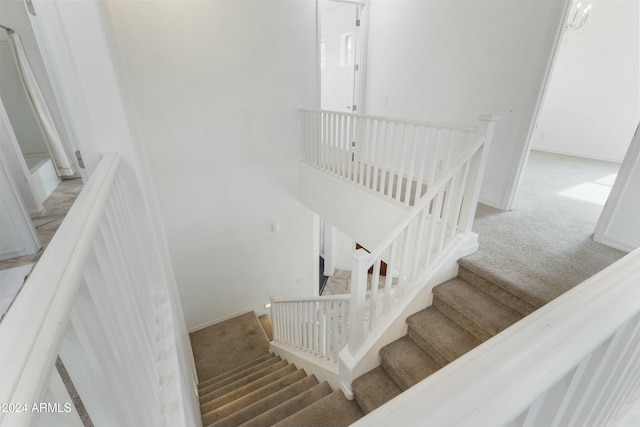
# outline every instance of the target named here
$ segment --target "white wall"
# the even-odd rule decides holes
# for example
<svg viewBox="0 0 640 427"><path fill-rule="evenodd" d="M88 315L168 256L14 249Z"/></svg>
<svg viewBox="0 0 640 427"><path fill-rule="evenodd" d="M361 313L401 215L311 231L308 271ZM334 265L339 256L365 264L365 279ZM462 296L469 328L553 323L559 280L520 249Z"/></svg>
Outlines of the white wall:
<svg viewBox="0 0 640 427"><path fill-rule="evenodd" d="M48 150L38 123L28 102L26 93L20 82L5 30L1 30L0 35L0 95L4 99L5 106L21 148L24 154L38 154L49 158ZM12 28L21 38L29 61L52 115L55 124L64 142L68 139L59 109L33 32L23 0L1 0L0 5L0 24Z"/></svg>
<svg viewBox="0 0 640 427"><path fill-rule="evenodd" d="M491 0L485 1L463 0L402 1L374 0L371 3L367 71L366 112L370 114L459 123L475 123L478 115L488 113L502 116L497 125L481 199L485 203L506 208L511 183L516 179L514 166L523 155L528 132L561 21L564 1Z"/></svg>
<svg viewBox="0 0 640 427"><path fill-rule="evenodd" d="M125 85L136 108L143 146L159 201L188 326L194 328L250 308L262 313L270 295L291 297L312 294L316 279L313 275L313 214L296 200L299 123L297 106L317 107L315 3L311 1L165 1L150 6L144 2L112 2L111 14L126 75ZM272 220L279 220L280 232L271 232Z"/></svg>
<svg viewBox="0 0 640 427"><path fill-rule="evenodd" d="M90 177L100 160L102 153L118 151L123 159L121 167L125 182L133 182L132 178L137 179L142 188L142 196L138 204L129 209L145 209L153 234L145 237L156 245L158 254L150 254L150 262L157 263L158 267L149 273L159 276L158 280L168 284L169 297L171 301L176 343L179 353L182 385L179 391L184 407L185 425L200 425L200 418L198 400L194 388L196 373L190 343L178 293L160 210L154 187L150 182L149 169L139 139L132 107L127 97L127 91L121 80L121 71L113 36L109 23L108 4L102 0L68 1L33 1L38 16L30 18L51 79L54 92L64 113L63 117L73 138L73 142L82 152L86 167L82 172L84 177Z"/></svg>
<svg viewBox="0 0 640 427"><path fill-rule="evenodd" d="M559 52L532 142L535 149L617 162L622 161L640 116L640 47L639 4L637 0L621 0L617 1L595 1L586 25L578 31L567 31Z"/></svg>

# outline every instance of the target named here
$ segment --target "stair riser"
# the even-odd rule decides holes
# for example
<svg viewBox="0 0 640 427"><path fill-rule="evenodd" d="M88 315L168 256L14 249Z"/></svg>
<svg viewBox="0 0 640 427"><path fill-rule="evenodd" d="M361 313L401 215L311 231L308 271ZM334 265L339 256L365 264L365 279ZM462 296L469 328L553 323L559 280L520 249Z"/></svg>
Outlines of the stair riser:
<svg viewBox="0 0 640 427"><path fill-rule="evenodd" d="M272 395L305 378L306 374L303 369L295 372L264 386L259 389L204 415L202 418L204 426L217 421L218 421L259 401Z"/></svg>
<svg viewBox="0 0 640 427"><path fill-rule="evenodd" d="M208 387L229 377L245 371L256 365L272 358L276 357L273 353L269 353L253 361L224 373L212 378L210 378L199 383L198 387L199 393L203 388Z"/></svg>
<svg viewBox="0 0 640 427"><path fill-rule="evenodd" d="M399 395L402 391L394 381L388 374L382 366L379 366L357 378L352 384L354 395L356 401L363 411L367 414Z"/></svg>
<svg viewBox="0 0 640 427"><path fill-rule="evenodd" d="M409 327L408 330L408 336L426 353L441 366L443 367L447 364L453 360L449 360L434 347L426 340L419 335L413 328Z"/></svg>
<svg viewBox="0 0 640 427"><path fill-rule="evenodd" d="M213 400L201 405L201 412L204 414L216 409L224 405L240 398L268 384L292 373L296 371L295 365L288 365L288 366L270 374L262 378L230 392Z"/></svg>
<svg viewBox="0 0 640 427"><path fill-rule="evenodd" d="M535 306L506 291L499 286L470 270L460 265L458 276L462 279L475 286L475 287L523 316L526 316L537 309Z"/></svg>
<svg viewBox="0 0 640 427"><path fill-rule="evenodd" d="M250 383L286 367L288 363L282 360L278 362L270 365L261 370L239 379L234 382L212 391L206 394L201 395L200 400L201 404L214 400Z"/></svg>
<svg viewBox="0 0 640 427"><path fill-rule="evenodd" d="M301 394L275 407L261 415L250 420L239 426L242 427L261 427L273 425L282 420L294 414L300 409L312 404L326 396L330 395L332 391L331 387L325 382L315 386Z"/></svg>
<svg viewBox="0 0 640 427"><path fill-rule="evenodd" d="M493 336L491 332L485 330L482 326L475 323L458 311L453 308L436 296L434 296L433 302L433 306L459 326L478 339L483 342L489 339Z"/></svg>
<svg viewBox="0 0 640 427"><path fill-rule="evenodd" d="M204 387L199 390L199 394L202 396L206 395L242 379L243 378L276 364L281 361L281 357L274 357L254 366L247 369L239 373L228 377L220 381L214 383L206 387Z"/></svg>
<svg viewBox="0 0 640 427"><path fill-rule="evenodd" d="M207 427L237 426L252 419L289 400L319 384L314 376L307 376L279 391L275 392L264 398L258 401L251 395L246 396L251 399L253 402L240 410L234 408L235 412L211 425Z"/></svg>

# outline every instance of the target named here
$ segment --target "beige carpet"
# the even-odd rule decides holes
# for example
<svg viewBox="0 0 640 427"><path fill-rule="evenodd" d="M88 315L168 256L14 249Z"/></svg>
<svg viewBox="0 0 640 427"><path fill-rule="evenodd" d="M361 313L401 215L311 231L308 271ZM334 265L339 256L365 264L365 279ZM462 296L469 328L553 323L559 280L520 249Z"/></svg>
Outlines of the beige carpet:
<svg viewBox="0 0 640 427"><path fill-rule="evenodd" d="M479 235L480 250L476 253L462 260L461 264L535 306L541 306L623 257L625 253L597 243L591 237L603 206L584 199L604 199L607 183L611 183L611 175L617 172L618 164L533 151L531 155L523 180L512 211L504 212L483 205L479 205L473 230Z"/></svg>
<svg viewBox="0 0 640 427"><path fill-rule="evenodd" d="M197 371L200 382L219 375L256 359L270 351L268 339L254 312L250 312L234 318L191 333L190 337Z"/></svg>

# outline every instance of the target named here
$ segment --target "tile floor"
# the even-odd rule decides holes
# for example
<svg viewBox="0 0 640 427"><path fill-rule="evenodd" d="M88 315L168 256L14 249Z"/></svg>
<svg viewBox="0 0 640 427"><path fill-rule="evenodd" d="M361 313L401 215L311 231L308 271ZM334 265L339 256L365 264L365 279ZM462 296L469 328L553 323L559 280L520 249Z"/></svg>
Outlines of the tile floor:
<svg viewBox="0 0 640 427"><path fill-rule="evenodd" d="M35 227L43 246L38 253L7 260L0 261L0 270L3 270L35 263L39 260L43 252L47 246L83 187L81 178L64 179L44 203L45 213L40 216L32 218Z"/></svg>

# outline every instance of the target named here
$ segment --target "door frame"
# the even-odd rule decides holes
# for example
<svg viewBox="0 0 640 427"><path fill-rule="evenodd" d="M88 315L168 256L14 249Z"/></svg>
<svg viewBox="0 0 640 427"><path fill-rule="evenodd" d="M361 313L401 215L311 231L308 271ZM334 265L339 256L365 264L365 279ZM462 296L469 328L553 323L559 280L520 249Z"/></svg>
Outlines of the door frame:
<svg viewBox="0 0 640 427"><path fill-rule="evenodd" d="M365 101L366 73L367 53L368 41L370 0L316 0L316 42L317 94L317 109L321 108L322 87L321 82L322 72L320 58L320 49L322 37L321 32L321 18L320 1L350 4L356 6L357 19L360 23L355 34L356 50L354 65L353 104L357 106L356 110L352 112L359 114L364 114L365 110Z"/></svg>
<svg viewBox="0 0 640 427"><path fill-rule="evenodd" d="M521 148L518 158L514 164L510 182L509 182L505 196L503 210L507 211L511 210L522 180L533 142L533 134L542 110L553 71L557 62L557 59L565 32L564 27L572 7L573 0L564 0L564 5L562 15L562 19L556 33L556 38L551 55L547 64L543 82L539 91L531 120L524 136L524 143Z"/></svg>
<svg viewBox="0 0 640 427"><path fill-rule="evenodd" d="M619 207L622 196L629 185L634 185L630 181L635 166L640 160L640 123L637 127L619 170L607 200L596 225L593 237L594 241L626 252L630 252L637 248L626 243L610 237L607 233L617 209Z"/></svg>

